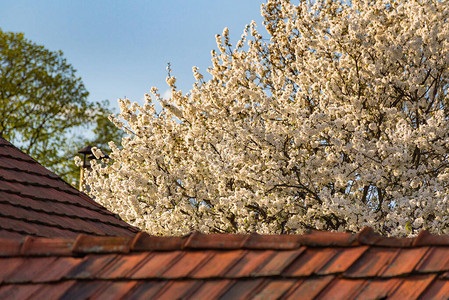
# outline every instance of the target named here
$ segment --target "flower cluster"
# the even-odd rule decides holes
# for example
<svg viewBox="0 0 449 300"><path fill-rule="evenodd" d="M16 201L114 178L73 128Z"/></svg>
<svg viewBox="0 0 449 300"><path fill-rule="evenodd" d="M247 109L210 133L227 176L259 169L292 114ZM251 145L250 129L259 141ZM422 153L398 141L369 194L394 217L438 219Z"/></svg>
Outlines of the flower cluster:
<svg viewBox="0 0 449 300"><path fill-rule="evenodd" d="M95 164L86 181L94 198L129 222L153 234L176 235L193 231L220 232L300 233L311 228L341 231L357 231L368 225L384 234L398 236L412 235L424 228L439 233L449 233L449 100L448 96L449 66L449 3L437 0L383 1L356 0L352 1L301 1L297 6L286 0L269 0L262 7L265 28L270 38L263 38L254 22L247 26L235 48L230 43L227 29L217 37L218 51L212 51L212 66L208 69L211 79L206 81L196 68L192 69L197 80L189 94L184 94L175 88L176 79L169 74L167 81L172 90L172 98L166 102L154 87L143 106L120 99L121 114L113 121L131 134L122 141L122 149L111 143L111 158L104 164ZM159 113L155 111L154 102L160 102L164 108Z"/></svg>

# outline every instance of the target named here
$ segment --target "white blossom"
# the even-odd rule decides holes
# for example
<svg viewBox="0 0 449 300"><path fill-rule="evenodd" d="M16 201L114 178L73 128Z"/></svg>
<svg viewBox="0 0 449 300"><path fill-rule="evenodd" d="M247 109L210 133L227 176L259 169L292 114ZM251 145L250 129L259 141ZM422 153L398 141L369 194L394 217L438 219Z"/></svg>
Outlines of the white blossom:
<svg viewBox="0 0 449 300"><path fill-rule="evenodd" d="M143 108L125 98L119 102L121 114L111 119L130 133L119 148L113 144L110 164L94 164L86 181L95 199L133 224L155 235L178 235L193 231L218 232L300 233L312 228L340 231L357 231L366 225L384 234L400 236L413 235L424 228L436 233L449 233L449 111L448 107L449 61L449 1L425 0L395 1L301 1L295 5L286 0L270 0L262 6L265 28L270 36L263 37L254 22L248 25L236 47L230 45L228 28L217 36L218 51L213 50L209 81L205 80L194 66L193 73L197 81L186 96L175 88L176 79L169 74L167 80L173 96L165 101L154 87ZM161 103L163 110L156 114L153 101Z"/></svg>

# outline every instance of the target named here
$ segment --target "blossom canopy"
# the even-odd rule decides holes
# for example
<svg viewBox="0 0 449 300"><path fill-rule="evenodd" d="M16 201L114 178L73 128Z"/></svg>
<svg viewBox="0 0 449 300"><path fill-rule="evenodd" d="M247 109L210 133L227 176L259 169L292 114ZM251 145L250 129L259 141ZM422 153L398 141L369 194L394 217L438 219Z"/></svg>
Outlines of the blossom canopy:
<svg viewBox="0 0 449 300"><path fill-rule="evenodd" d="M365 226L371 226L380 233L399 236L412 235L424 228L440 234L449 232L449 117L448 96L449 64L449 1L412 0L408 1L301 1L296 5L286 0L268 0L261 9L268 38L262 36L254 22L247 26L236 46L231 46L227 28L217 38L218 51L212 51L212 66L208 69L210 79L206 80L196 67L192 69L197 82L186 95L175 88L176 80L169 71L167 82L173 91L170 100L163 100L155 87L143 106L120 99L121 114L114 119L117 126L125 128L131 135L122 141L122 150L112 143L110 161L94 165L87 182L95 199L130 222L153 234L183 234L191 231L216 232L300 233L310 228L343 231L358 231ZM162 103L162 111L156 112L154 102Z"/></svg>

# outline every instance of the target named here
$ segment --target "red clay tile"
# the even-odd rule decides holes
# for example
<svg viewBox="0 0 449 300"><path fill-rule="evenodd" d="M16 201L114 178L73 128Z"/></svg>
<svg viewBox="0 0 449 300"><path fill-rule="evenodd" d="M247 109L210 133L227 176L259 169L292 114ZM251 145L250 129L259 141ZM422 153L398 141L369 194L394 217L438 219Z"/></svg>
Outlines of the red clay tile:
<svg viewBox="0 0 449 300"><path fill-rule="evenodd" d="M123 282L112 282L107 286L106 286L95 293L92 297L93 299L100 300L109 300L122 299L127 298L126 295L137 285L137 281L127 281Z"/></svg>
<svg viewBox="0 0 449 300"><path fill-rule="evenodd" d="M85 233L97 235L126 236L133 236L138 230L122 221L86 195L78 191L39 164L30 157L22 152L11 144L0 138L2 143L0 147L0 202L0 236L16 237L30 235L46 237L62 237L71 238L80 233Z"/></svg>
<svg viewBox="0 0 449 300"><path fill-rule="evenodd" d="M224 279L220 280L216 280L210 281L211 280L201 281L199 286L195 291L194 293L190 295L191 299L217 299L227 290L230 285L234 283L234 281Z"/></svg>
<svg viewBox="0 0 449 300"><path fill-rule="evenodd" d="M15 256L19 254L20 252L22 242L20 240L8 238L0 238L0 257Z"/></svg>
<svg viewBox="0 0 449 300"><path fill-rule="evenodd" d="M96 255L89 255L83 258L83 260L76 266L70 270L66 277L73 279L93 279L97 278L97 274L103 271L117 256L116 254L107 254L109 255L101 254Z"/></svg>
<svg viewBox="0 0 449 300"><path fill-rule="evenodd" d="M73 247L73 252L82 253L114 253L118 252L125 253L129 252L130 246L132 239L128 237L101 237L91 236L80 234L75 241Z"/></svg>
<svg viewBox="0 0 449 300"><path fill-rule="evenodd" d="M23 284L19 285L11 284L10 285L6 285L0 286L0 299L33 299L32 295L41 288L41 285L31 284Z"/></svg>
<svg viewBox="0 0 449 300"><path fill-rule="evenodd" d="M171 250L181 250L187 238L185 237L163 237L151 236L143 232L139 232L135 237L131 245L131 249L134 251L147 251L154 250L158 251Z"/></svg>
<svg viewBox="0 0 449 300"><path fill-rule="evenodd" d="M324 300L325 299L350 299L357 295L362 287L364 286L365 282L364 280L339 279L338 279L334 279L322 292L319 293L319 298Z"/></svg>
<svg viewBox="0 0 449 300"><path fill-rule="evenodd" d="M405 275L411 273L425 255L429 249L429 247L420 247L418 248L405 248L401 249L399 253L395 259L391 263L387 265L386 269L382 273L378 274L382 277L386 277Z"/></svg>
<svg viewBox="0 0 449 300"><path fill-rule="evenodd" d="M206 263L213 254L211 251L193 251L191 252L184 252L176 263L175 263L165 272L162 275L163 278L181 278L185 277L195 270L201 268L204 263Z"/></svg>
<svg viewBox="0 0 449 300"><path fill-rule="evenodd" d="M32 280L35 282L52 282L61 280L66 275L74 268L80 264L83 260L82 258L64 257L57 257L51 264L47 265L45 269Z"/></svg>
<svg viewBox="0 0 449 300"><path fill-rule="evenodd" d="M0 238L13 239L19 240L23 239L23 234L21 234L17 232L11 231L4 229L0 229ZM0 256L1 258L1 254Z"/></svg>
<svg viewBox="0 0 449 300"><path fill-rule="evenodd" d="M298 236L294 235L265 235L251 234L246 240L243 245L243 248L250 249L262 249L269 250L267 249L284 250L290 250L299 248L300 246L298 239Z"/></svg>
<svg viewBox="0 0 449 300"><path fill-rule="evenodd" d="M249 237L249 235L231 234L203 234L195 232L190 235L186 242L184 246L185 248L200 249L240 249L241 247Z"/></svg>
<svg viewBox="0 0 449 300"><path fill-rule="evenodd" d="M363 245L373 245L387 247L410 247L415 239L408 238L404 238L384 237L374 232L373 228L368 227L364 227L356 236L356 240Z"/></svg>
<svg viewBox="0 0 449 300"><path fill-rule="evenodd" d="M154 297L163 287L169 283L168 281L156 281L146 280L135 285L133 289L129 291L125 298L127 298L131 300L150 299L155 299Z"/></svg>
<svg viewBox="0 0 449 300"><path fill-rule="evenodd" d="M336 277L332 276L323 276L319 277L313 277L305 279L299 279L295 285L285 294L285 299L290 299L294 300L299 299L314 299L332 280Z"/></svg>
<svg viewBox="0 0 449 300"><path fill-rule="evenodd" d="M417 272L432 272L449 271L449 247L444 247L438 246L436 247L432 247L428 250L426 254L422 259L420 263L416 267Z"/></svg>
<svg viewBox="0 0 449 300"><path fill-rule="evenodd" d="M180 257L181 259L181 251L173 251L171 252L153 252L147 261L137 269L134 273L130 275L130 278L135 279L154 278L158 278L162 276L162 274L166 272L173 264L177 262Z"/></svg>
<svg viewBox="0 0 449 300"><path fill-rule="evenodd" d="M118 255L108 266L103 272L97 274L97 278L106 279L112 279L127 278L129 273L131 272L140 265L145 263L149 259L150 253L134 253L132 254L122 255Z"/></svg>
<svg viewBox="0 0 449 300"><path fill-rule="evenodd" d="M356 299L385 299L399 286L401 282L401 278L392 278L390 279L378 280L374 279L366 280L364 285L355 296Z"/></svg>
<svg viewBox="0 0 449 300"><path fill-rule="evenodd" d="M192 280L183 280L179 281L171 281L169 284L165 285L163 289L162 288L154 298L160 300L185 299L189 298L189 295L193 293L199 286L199 282Z"/></svg>
<svg viewBox="0 0 449 300"><path fill-rule="evenodd" d="M430 274L428 275L414 276L410 276L402 279L402 281L398 288L391 294L390 299L417 299L425 291L435 278L437 276L434 274Z"/></svg>
<svg viewBox="0 0 449 300"><path fill-rule="evenodd" d="M428 287L420 296L421 299L446 300L448 299L449 291L449 281L447 280L434 280Z"/></svg>
<svg viewBox="0 0 449 300"><path fill-rule="evenodd" d="M435 246L439 245L444 246L449 246L449 235L434 235L429 232L426 230L422 230L414 240L413 242L413 246L426 246L430 245Z"/></svg>
<svg viewBox="0 0 449 300"><path fill-rule="evenodd" d="M254 276L269 276L280 275L284 269L292 263L305 249L305 247L296 250L284 251L279 251L273 255L267 263L263 265L263 267L254 271L251 275Z"/></svg>
<svg viewBox="0 0 449 300"><path fill-rule="evenodd" d="M275 253L273 250L268 250L264 251L258 250L250 251L246 251L244 256L240 259L238 263L233 266L224 276L226 278L233 278L246 277L250 276L265 264Z"/></svg>
<svg viewBox="0 0 449 300"><path fill-rule="evenodd" d="M297 239L300 244L305 246L316 247L347 247L355 244L355 235L350 233L331 232L321 231L317 231L315 230L307 234L301 236L297 236Z"/></svg>
<svg viewBox="0 0 449 300"><path fill-rule="evenodd" d="M320 269L315 273L322 275L326 275L336 273L341 273L346 271L355 261L359 259L362 254L365 253L369 246L357 246L359 247L339 248L338 253L333 257Z"/></svg>
<svg viewBox="0 0 449 300"><path fill-rule="evenodd" d="M246 279L242 280L239 280L230 286L228 288L219 298L223 300L230 299L228 300L241 299L251 299L257 291L258 288L261 287L264 281L263 279Z"/></svg>
<svg viewBox="0 0 449 300"><path fill-rule="evenodd" d="M60 299L68 300L79 299L92 299L92 296L108 287L112 283L105 281L79 281L74 284L62 295Z"/></svg>
<svg viewBox="0 0 449 300"><path fill-rule="evenodd" d="M335 256L338 254L339 250L335 248L307 248L298 259L297 259L287 268L283 274L285 276L308 276L312 274L315 274L324 266Z"/></svg>
<svg viewBox="0 0 449 300"><path fill-rule="evenodd" d="M399 249L395 248L384 248L372 247L365 252L344 274L345 276L352 277L363 277L376 276L379 274L395 259L399 252Z"/></svg>
<svg viewBox="0 0 449 300"><path fill-rule="evenodd" d="M16 270L22 266L25 262L25 259L24 259L20 257L10 257L6 258L0 258L0 283L3 283L9 280L10 275Z"/></svg>
<svg viewBox="0 0 449 300"><path fill-rule="evenodd" d="M40 275L46 271L49 265L53 263L57 258L55 257L37 257L35 258L28 258L22 259L22 264L16 267L13 273L9 274L7 278L4 279L5 282L12 283L17 283L40 282Z"/></svg>
<svg viewBox="0 0 449 300"><path fill-rule="evenodd" d="M77 282L73 280L69 280L71 281L64 281L56 283L50 283L37 285L41 287L36 291L33 293L32 298L33 300L42 299L42 300L47 299L59 299Z"/></svg>
<svg viewBox="0 0 449 300"><path fill-rule="evenodd" d="M69 239L61 239L39 238L31 236L27 236L24 241L21 248L21 254L33 256L34 255L48 255L46 256L55 255L71 255L72 252L73 240Z"/></svg>
<svg viewBox="0 0 449 300"><path fill-rule="evenodd" d="M282 279L278 280L274 279L274 280L269 281L264 287L258 290L257 294L253 295L251 299L278 299L284 295L297 281L292 279Z"/></svg>
<svg viewBox="0 0 449 300"><path fill-rule="evenodd" d="M213 256L200 268L191 275L194 278L198 278L221 277L242 258L244 254L244 250L235 250L233 251L227 251L213 252L212 254Z"/></svg>

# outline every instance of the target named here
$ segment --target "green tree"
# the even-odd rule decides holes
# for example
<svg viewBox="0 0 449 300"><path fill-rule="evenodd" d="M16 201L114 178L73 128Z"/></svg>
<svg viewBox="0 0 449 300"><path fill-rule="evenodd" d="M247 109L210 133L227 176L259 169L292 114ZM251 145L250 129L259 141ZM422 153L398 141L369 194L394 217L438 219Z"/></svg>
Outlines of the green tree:
<svg viewBox="0 0 449 300"><path fill-rule="evenodd" d="M107 102L91 102L87 100L88 93L80 77L76 76L76 70L66 61L61 51L51 51L26 39L22 33L5 32L0 29L0 134L5 138L19 147L49 169L60 175L69 182L73 182L77 174L77 168L72 162L74 152L88 143L103 145L108 138L114 139L120 136L119 130L115 130L113 124L107 124L107 115L112 112L105 106ZM89 140L79 135L79 128L93 128L95 136Z"/></svg>

